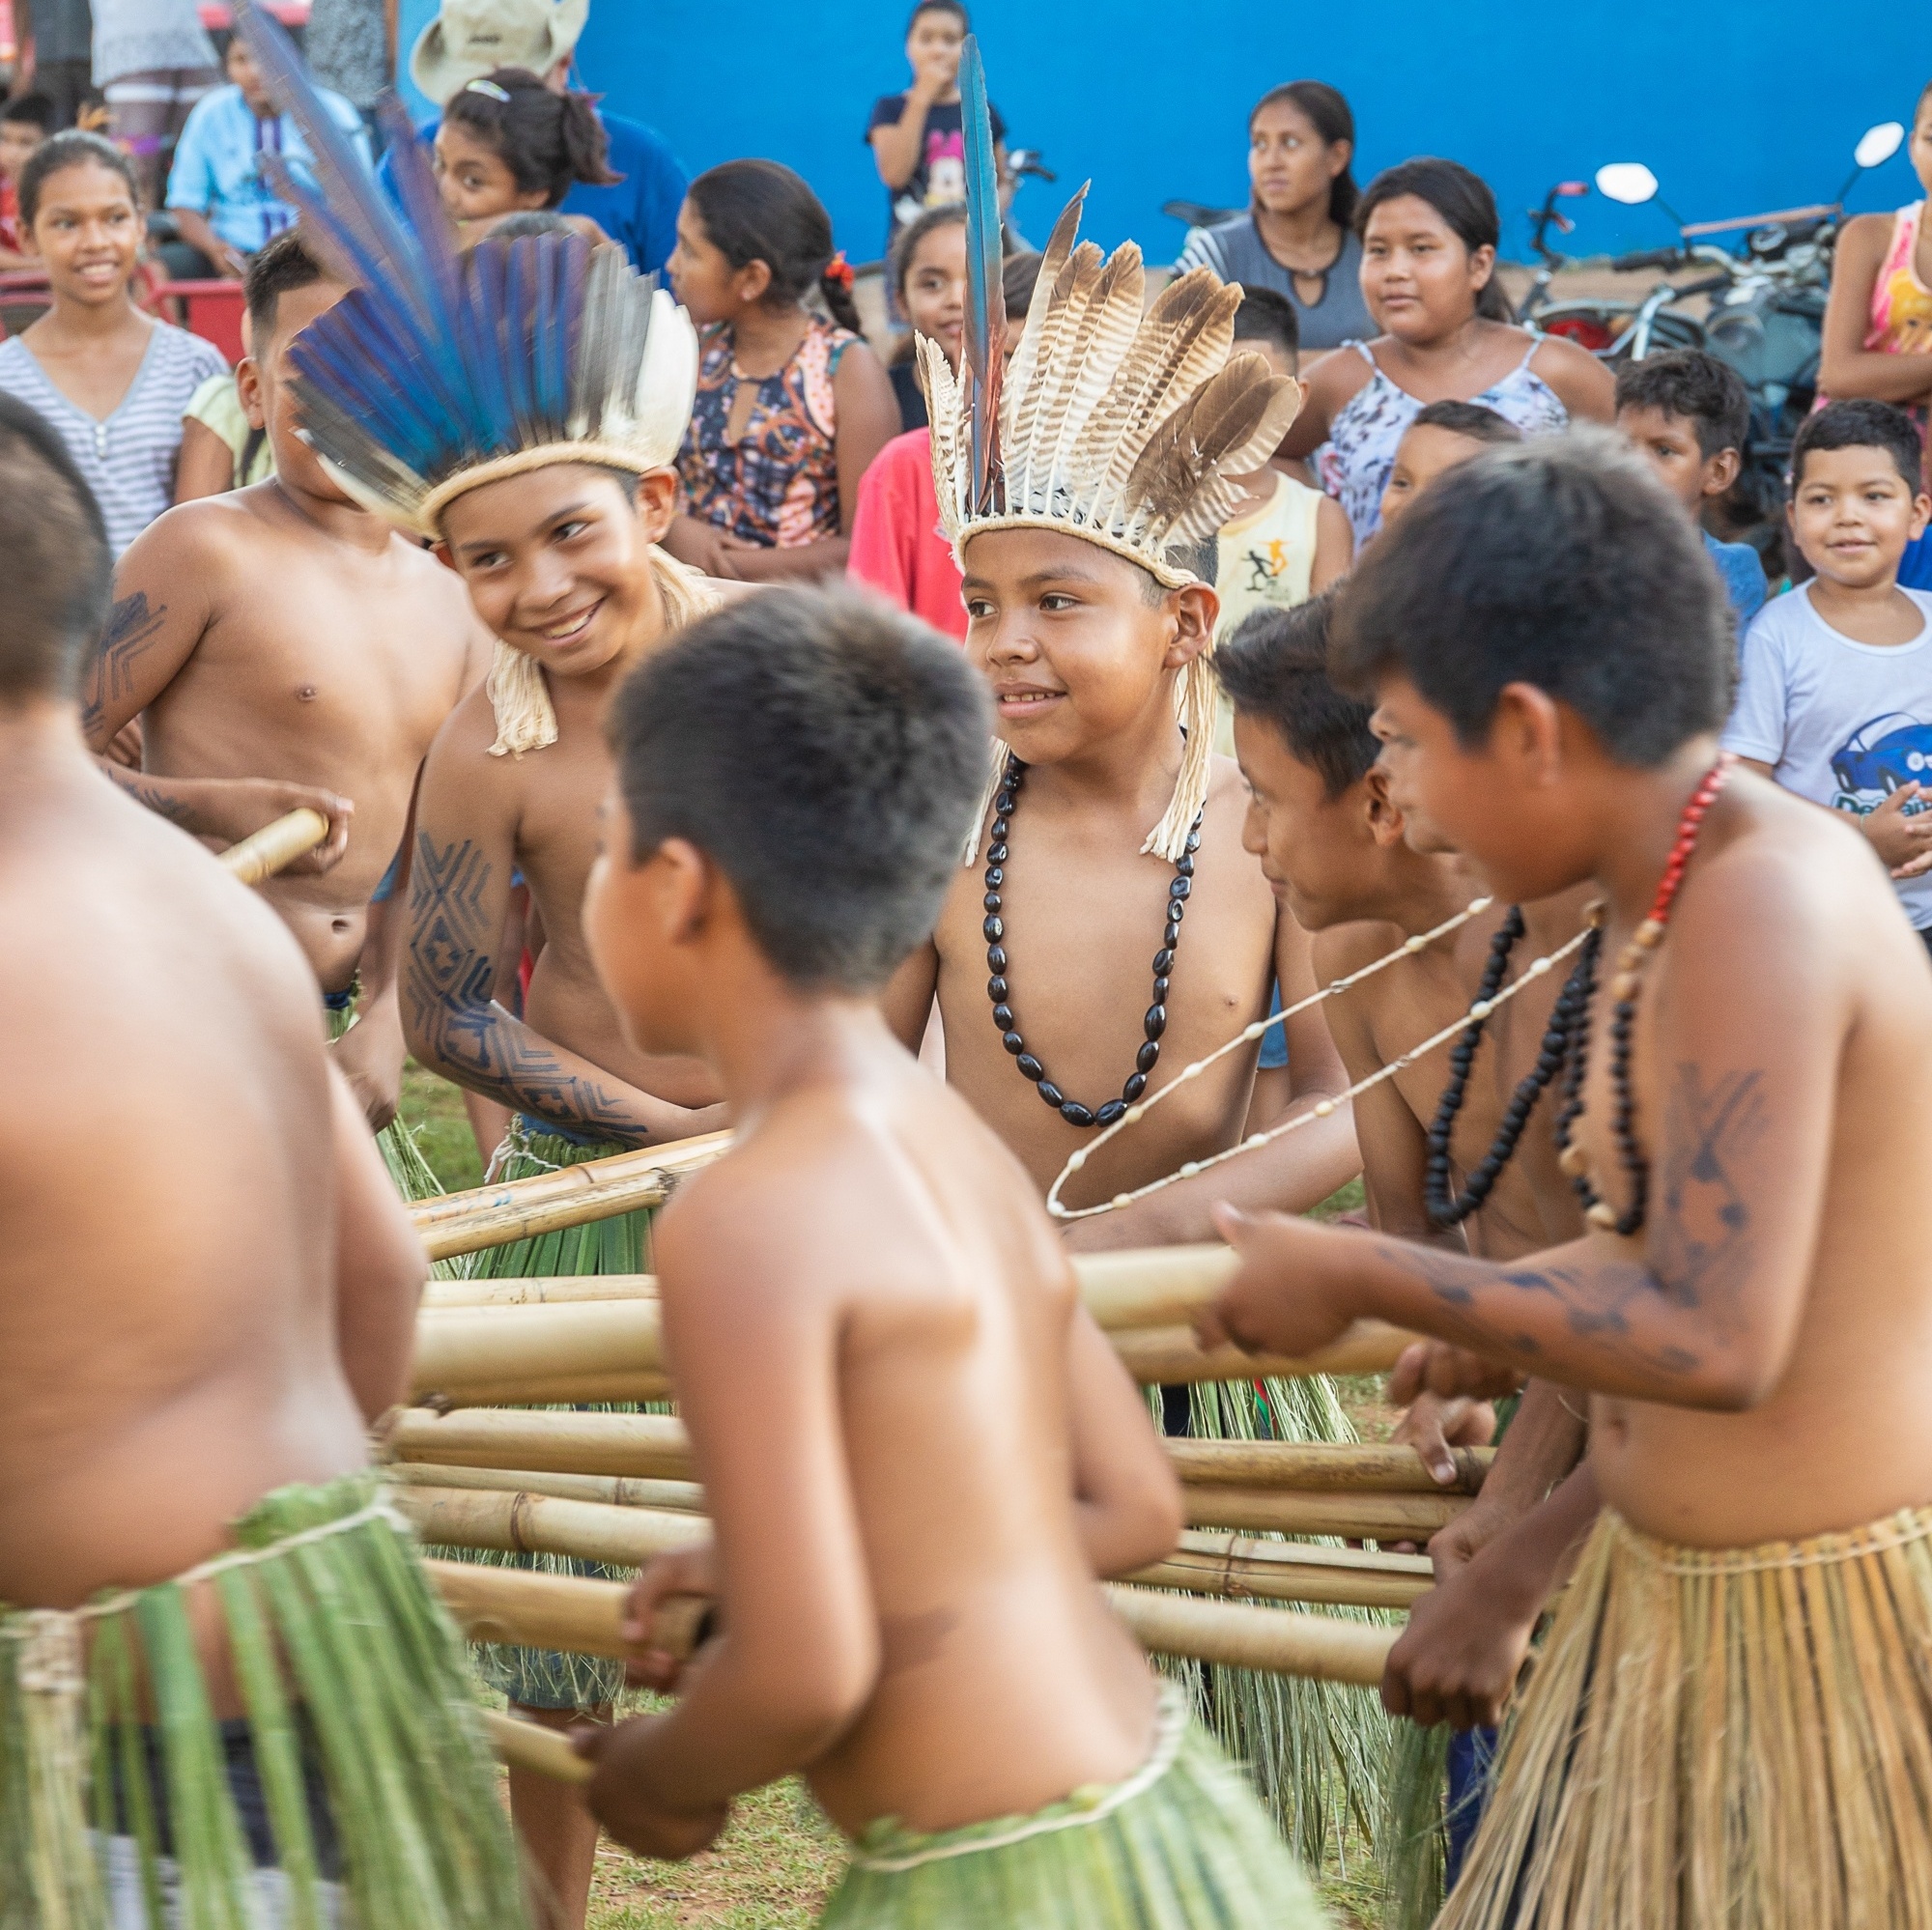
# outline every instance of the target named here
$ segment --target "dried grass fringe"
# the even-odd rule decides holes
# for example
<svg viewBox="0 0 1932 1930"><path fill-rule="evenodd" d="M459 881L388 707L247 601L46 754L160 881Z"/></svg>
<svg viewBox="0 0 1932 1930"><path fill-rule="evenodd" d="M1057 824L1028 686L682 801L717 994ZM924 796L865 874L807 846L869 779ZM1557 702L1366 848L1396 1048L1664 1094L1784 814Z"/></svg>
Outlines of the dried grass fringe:
<svg viewBox="0 0 1932 1930"><path fill-rule="evenodd" d="M1927 1930L1932 1924L1932 1521L1931 1508L1907 1512L1861 1529L1733 1551L1671 1547L1605 1514L1588 1546L1499 1757L1497 1790L1438 1930Z"/></svg>

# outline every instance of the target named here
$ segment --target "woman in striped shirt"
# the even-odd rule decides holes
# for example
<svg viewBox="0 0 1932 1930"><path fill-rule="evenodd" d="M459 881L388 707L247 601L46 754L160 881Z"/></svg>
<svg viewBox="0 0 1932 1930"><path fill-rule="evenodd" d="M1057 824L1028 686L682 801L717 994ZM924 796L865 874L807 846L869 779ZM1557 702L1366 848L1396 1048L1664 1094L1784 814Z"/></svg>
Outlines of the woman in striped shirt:
<svg viewBox="0 0 1932 1930"><path fill-rule="evenodd" d="M222 356L208 342L140 313L128 293L143 232L131 168L126 156L99 136L69 131L44 142L22 170L18 190L22 235L45 268L53 295L52 308L20 335L0 344L0 387L32 407L55 429L95 495L116 556L171 503L185 408L204 380L226 369Z"/></svg>

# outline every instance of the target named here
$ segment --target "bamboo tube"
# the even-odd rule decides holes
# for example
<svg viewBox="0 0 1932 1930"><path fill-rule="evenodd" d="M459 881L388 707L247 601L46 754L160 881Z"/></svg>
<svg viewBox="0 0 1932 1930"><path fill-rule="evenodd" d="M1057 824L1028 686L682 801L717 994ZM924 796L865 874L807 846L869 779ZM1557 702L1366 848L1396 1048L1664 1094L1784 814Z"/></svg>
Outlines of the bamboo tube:
<svg viewBox="0 0 1932 1930"><path fill-rule="evenodd" d="M407 1486L515 1492L618 1507L640 1508L702 1514L705 1506L702 1488L696 1482L560 1472L539 1472L398 1461L384 1470L387 1479Z"/></svg>
<svg viewBox="0 0 1932 1930"><path fill-rule="evenodd" d="M1359 1321L1332 1346L1303 1359L1249 1354L1230 1346L1204 1352L1187 1326L1130 1330L1112 1336L1117 1352L1135 1379L1143 1384L1180 1384L1212 1380L1248 1380L1268 1377L1302 1377L1315 1375L1387 1372L1416 1336L1377 1321Z"/></svg>
<svg viewBox="0 0 1932 1930"><path fill-rule="evenodd" d="M694 1482L696 1475L687 1432L675 1417L641 1414L577 1413L473 1407L444 1414L417 1406L402 1411L384 1437L384 1450L398 1461L520 1471ZM1288 1490L1296 1495L1409 1494L1445 1500L1478 1488L1492 1450L1455 1450L1463 1478L1455 1489L1441 1489L1429 1477L1414 1450L1406 1447L1177 1439L1165 1443L1179 1474L1194 1487Z"/></svg>
<svg viewBox="0 0 1932 1930"><path fill-rule="evenodd" d="M1455 1484L1444 1486L1435 1481L1413 1446L1213 1440L1187 1438L1165 1443L1177 1472L1185 1483L1305 1491L1416 1493L1434 1495L1473 1494L1479 1491L1494 1452L1491 1449L1452 1448L1457 1473Z"/></svg>
<svg viewBox="0 0 1932 1930"><path fill-rule="evenodd" d="M1104 1589L1109 1601L1146 1648L1160 1653L1317 1679L1375 1686L1400 1630L1114 1585ZM627 1585L467 1563L431 1560L424 1565L453 1617L471 1640L512 1643L621 1659L629 1653L620 1633ZM653 1627L651 1644L679 1652L663 1638L663 1623Z"/></svg>
<svg viewBox="0 0 1932 1930"><path fill-rule="evenodd" d="M656 1299L656 1277L648 1274L609 1274L430 1280L420 1302L424 1311L440 1312L447 1309L594 1301Z"/></svg>
<svg viewBox="0 0 1932 1930"><path fill-rule="evenodd" d="M411 1213L431 1260L448 1258L665 1203L680 1178L720 1157L731 1142L729 1133L722 1132L642 1149L526 1179L487 1186L415 1205Z"/></svg>
<svg viewBox="0 0 1932 1930"><path fill-rule="evenodd" d="M310 808L298 808L219 853L219 860L242 884L254 885L274 874L323 842L329 834L328 818Z"/></svg>
<svg viewBox="0 0 1932 1930"><path fill-rule="evenodd" d="M393 1490L394 1501L427 1544L519 1552L543 1552L639 1568L658 1555L710 1540L709 1520L688 1513L605 1505L515 1492L439 1489L402 1485Z"/></svg>
<svg viewBox="0 0 1932 1930"><path fill-rule="evenodd" d="M1463 1498L1440 1494L1283 1492L1249 1488L1186 1486L1182 1490L1187 1521L1190 1527L1212 1527L1370 1540L1426 1540L1459 1515L1467 1504Z"/></svg>
<svg viewBox="0 0 1932 1930"><path fill-rule="evenodd" d="M1432 1566L1426 1556L1396 1555L1187 1531L1170 1556L1126 1578L1133 1582L1201 1594L1288 1602L1405 1609L1433 1585Z"/></svg>
<svg viewBox="0 0 1932 1930"><path fill-rule="evenodd" d="M1105 1584L1103 1592L1145 1649L1224 1665L1373 1688L1381 1682L1387 1656L1401 1632L1399 1629L1153 1591L1121 1584Z"/></svg>
<svg viewBox="0 0 1932 1930"><path fill-rule="evenodd" d="M494 1752L507 1767L529 1771L567 1784L587 1784L594 1773L593 1765L575 1751L564 1733L496 1711L483 1711L481 1717Z"/></svg>
<svg viewBox="0 0 1932 1930"><path fill-rule="evenodd" d="M412 1384L418 1395L438 1393L477 1405L479 1387L492 1390L489 1400L505 1404L663 1398L629 1387L625 1376L664 1377L660 1303L642 1296L558 1304L431 1307L419 1319ZM1144 1384L1364 1371L1389 1367L1413 1337L1379 1323L1360 1323L1335 1347L1304 1360L1247 1355L1230 1347L1204 1353L1187 1328L1126 1329L1111 1336L1128 1371ZM1158 1249L1135 1254L1149 1276L1161 1277L1151 1262ZM1109 1313L1119 1311L1120 1300L1102 1289ZM1171 1278L1161 1291L1179 1291Z"/></svg>
<svg viewBox="0 0 1932 1930"><path fill-rule="evenodd" d="M441 1415L417 1406L403 1411L384 1435L384 1452L400 1460L508 1469L690 1480L695 1473L688 1434L681 1420L663 1415L557 1412L477 1408Z"/></svg>
<svg viewBox="0 0 1932 1930"><path fill-rule="evenodd" d="M555 1406L672 1401L676 1394L668 1374L629 1372L614 1374L582 1374L559 1379L483 1381L452 1388L419 1388L416 1399L448 1408L484 1407Z"/></svg>

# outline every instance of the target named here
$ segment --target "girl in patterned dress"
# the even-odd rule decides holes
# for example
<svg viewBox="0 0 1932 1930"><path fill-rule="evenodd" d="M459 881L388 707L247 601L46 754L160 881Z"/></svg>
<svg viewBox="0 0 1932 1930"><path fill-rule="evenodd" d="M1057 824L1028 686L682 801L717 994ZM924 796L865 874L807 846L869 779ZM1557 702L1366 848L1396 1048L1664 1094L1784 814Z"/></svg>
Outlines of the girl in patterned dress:
<svg viewBox="0 0 1932 1930"><path fill-rule="evenodd" d="M830 217L807 184L789 168L765 160L740 160L716 167L693 182L678 218L676 246L668 266L674 291L700 331L700 365L692 422L679 460L683 500L665 546L679 559L715 577L763 581L837 577L845 567L860 481L875 455L898 430L898 409L887 373L860 335L849 269L833 250ZM829 322L806 308L805 297L815 285L832 316Z"/></svg>
<svg viewBox="0 0 1932 1930"><path fill-rule="evenodd" d="M1493 277L1499 224L1493 196L1482 179L1453 161L1424 156L1383 172L1362 197L1353 219L1362 242L1361 291L1382 334L1330 355L1310 374L1305 405L1282 446L1287 457L1318 457L1319 480L1349 514L1358 551L1380 526L1380 503L1402 437L1425 405L1439 401L1478 402L1531 435L1562 429L1574 416L1609 423L1614 415L1614 382L1608 371L1582 348L1514 326L1507 300Z"/></svg>

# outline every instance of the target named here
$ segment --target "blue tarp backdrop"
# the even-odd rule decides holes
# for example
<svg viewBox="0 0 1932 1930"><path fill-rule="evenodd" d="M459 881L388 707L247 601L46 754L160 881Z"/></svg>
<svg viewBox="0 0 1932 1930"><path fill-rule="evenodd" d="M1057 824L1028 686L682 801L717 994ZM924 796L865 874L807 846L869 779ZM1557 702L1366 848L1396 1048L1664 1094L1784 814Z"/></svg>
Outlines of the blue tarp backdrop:
<svg viewBox="0 0 1932 1930"><path fill-rule="evenodd" d="M1154 261L1172 259L1183 232L1158 210L1171 197L1236 206L1245 202L1245 110L1267 86L1299 76L1329 80L1351 99L1360 131L1357 179L1416 153L1451 155L1486 175L1499 197L1507 256L1527 252L1526 212L1559 177L1586 178L1608 159L1645 159L1659 174L1664 198L1690 222L1833 198L1867 125L1908 117L1932 69L1932 10L1919 6L1801 7L1796 0L1627 0L1615 7L1477 0L1395 0L1319 7L1149 4L1144 0L1077 7L1061 0L973 0L992 90L1016 144L1040 148L1060 185L1027 184L1015 213L1037 244L1066 191L1092 178L1088 232L1107 244L1132 235ZM903 86L906 0L594 0L579 58L580 77L616 111L658 127L691 171L747 154L780 159L806 175L832 210L840 242L856 262L879 253L886 203L862 135L872 99ZM1576 204L1575 253L1663 245L1672 228L1659 209L1620 209L1594 197ZM1859 184L1852 207L1891 207L1918 194L1902 155ZM404 48L435 12L434 0L404 0Z"/></svg>

